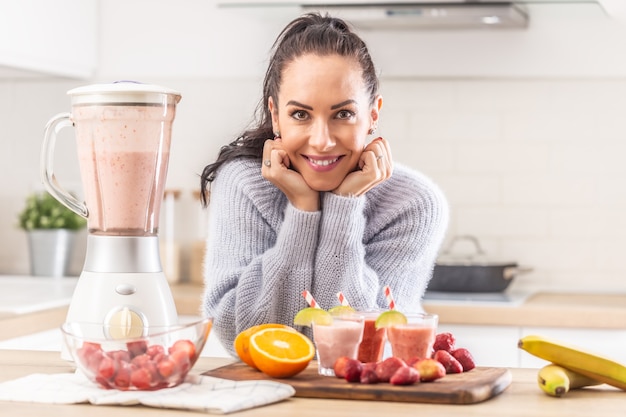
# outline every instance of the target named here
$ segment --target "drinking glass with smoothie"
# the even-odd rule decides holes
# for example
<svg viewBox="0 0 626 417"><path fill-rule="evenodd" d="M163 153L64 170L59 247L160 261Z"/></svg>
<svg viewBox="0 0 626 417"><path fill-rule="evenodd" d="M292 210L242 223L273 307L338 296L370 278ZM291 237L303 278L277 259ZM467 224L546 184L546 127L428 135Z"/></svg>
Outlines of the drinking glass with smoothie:
<svg viewBox="0 0 626 417"><path fill-rule="evenodd" d="M382 328L376 329L375 322L381 311L371 310L357 313L364 316L364 327L362 340L359 346L357 358L363 363L374 362L378 362L382 360L386 339L386 329Z"/></svg>
<svg viewBox="0 0 626 417"><path fill-rule="evenodd" d="M387 328L387 336L390 342L393 356L408 361L417 357L421 359L431 357L433 352L433 348L438 322L438 316L435 314L419 313L404 314L408 319L406 324L396 324Z"/></svg>
<svg viewBox="0 0 626 417"><path fill-rule="evenodd" d="M364 320L363 316L355 314L356 315L345 315L333 317L331 324L318 324L313 321L313 336L317 351L318 367L319 374L327 376L335 376L334 369L334 364L338 358L344 356L355 359L357 358L358 349L363 336Z"/></svg>

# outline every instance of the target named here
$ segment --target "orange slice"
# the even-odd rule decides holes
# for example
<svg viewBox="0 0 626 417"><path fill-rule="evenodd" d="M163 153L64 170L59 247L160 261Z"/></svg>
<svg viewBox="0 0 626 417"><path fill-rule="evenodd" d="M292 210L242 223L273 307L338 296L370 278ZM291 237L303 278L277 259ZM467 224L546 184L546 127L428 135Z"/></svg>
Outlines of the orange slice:
<svg viewBox="0 0 626 417"><path fill-rule="evenodd" d="M275 323L268 323L259 325L253 326L239 333L235 339L233 344L237 354L242 361L253 368L258 369L251 358L249 348L249 341L251 336L258 331L268 328L283 328L290 329L295 332L296 330L286 325Z"/></svg>
<svg viewBox="0 0 626 417"><path fill-rule="evenodd" d="M315 353L314 345L308 337L301 333L285 329L268 328L254 333L250 338L250 353L253 361L258 369L270 376L276 378L289 378L299 373L305 369L313 358Z"/></svg>

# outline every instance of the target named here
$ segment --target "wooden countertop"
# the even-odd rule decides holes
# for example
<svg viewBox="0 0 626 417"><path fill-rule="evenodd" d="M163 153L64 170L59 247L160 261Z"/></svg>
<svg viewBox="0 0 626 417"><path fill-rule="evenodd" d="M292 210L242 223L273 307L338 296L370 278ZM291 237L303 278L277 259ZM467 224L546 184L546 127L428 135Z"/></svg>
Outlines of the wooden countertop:
<svg viewBox="0 0 626 417"><path fill-rule="evenodd" d="M498 305L488 305L484 303L459 305L451 303L447 305L441 302L433 303L424 300L424 307L427 311L438 314L440 323L455 324L545 327L588 328L626 330L626 294L598 294L554 293L540 292L530 296L523 304L518 306Z"/></svg>
<svg viewBox="0 0 626 417"><path fill-rule="evenodd" d="M590 328L626 330L626 294L591 294L538 292L528 297L521 305L512 305L483 302L477 303L431 302L425 300L423 304L426 310L438 314L440 323L453 324L517 326ZM177 307L181 314L193 314L200 311L200 301L203 290L201 286L190 284L180 284L172 287Z"/></svg>
<svg viewBox="0 0 626 417"><path fill-rule="evenodd" d="M513 381L510 387L497 397L479 404L465 405L422 404L373 401L311 399L293 397L283 402L241 412L233 415L288 417L297 415L301 417L327 415L373 417L403 415L431 415L439 417L473 416L490 417L526 417L553 416L584 417L599 415L606 417L623 415L625 392L605 385L571 392L561 399L547 396L537 386L535 369L511 369ZM200 413L158 409L141 406L97 406L85 404L67 405L51 405L0 401L0 415L7 416L23 415L77 417L88 415L92 417L138 416L149 415L168 416L195 415ZM0 351L0 382L35 373L56 373L73 372L73 365L61 359L58 352L10 351ZM193 370L198 373L229 363L230 359L207 358L201 357Z"/></svg>

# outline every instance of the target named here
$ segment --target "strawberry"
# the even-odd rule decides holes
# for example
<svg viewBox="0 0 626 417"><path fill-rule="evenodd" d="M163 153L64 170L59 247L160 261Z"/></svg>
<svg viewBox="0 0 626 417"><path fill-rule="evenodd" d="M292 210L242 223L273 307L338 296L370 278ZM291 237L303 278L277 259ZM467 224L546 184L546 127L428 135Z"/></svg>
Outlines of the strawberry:
<svg viewBox="0 0 626 417"><path fill-rule="evenodd" d="M378 382L378 378L376 374L376 370L377 362L369 362L364 364L363 365L360 377L360 382L366 384L374 384Z"/></svg>
<svg viewBox="0 0 626 417"><path fill-rule="evenodd" d="M415 368L407 366L399 367L396 372L392 375L389 382L393 385L412 385L420 380L420 374Z"/></svg>
<svg viewBox="0 0 626 417"><path fill-rule="evenodd" d="M467 349L463 348L458 348L451 352L452 356L461 364L464 372L468 371L475 368L475 363L472 355Z"/></svg>
<svg viewBox="0 0 626 417"><path fill-rule="evenodd" d="M427 359L422 359L416 362L413 366L418 372L420 376L420 381L425 382L431 382L444 377L446 374L446 369L441 363L434 359L430 358L425 358Z"/></svg>
<svg viewBox="0 0 626 417"><path fill-rule="evenodd" d="M459 363L457 359L454 358L450 352L443 350L437 350L434 355L433 358L439 362L443 365L445 369L447 374L458 373L463 373L463 366Z"/></svg>
<svg viewBox="0 0 626 417"><path fill-rule="evenodd" d="M439 350L445 350L443 351L451 352L455 347L455 337L450 333L446 332L444 333L440 333L436 335L435 340L433 345L433 349L435 352Z"/></svg>
<svg viewBox="0 0 626 417"><path fill-rule="evenodd" d="M77 351L78 360L89 370L94 373L97 373L100 363L104 355L100 344L95 343L85 342Z"/></svg>
<svg viewBox="0 0 626 417"><path fill-rule="evenodd" d="M148 349L146 340L139 340L137 341L128 342L126 345L131 357L134 357L146 353L147 349Z"/></svg>
<svg viewBox="0 0 626 417"><path fill-rule="evenodd" d="M335 361L333 369L336 377L339 378L345 378L345 371L347 362L351 360L352 359L346 356L341 356L343 357L340 357Z"/></svg>
<svg viewBox="0 0 626 417"><path fill-rule="evenodd" d="M143 367L139 367L131 371L130 376L130 383L134 386L139 389L150 389L152 382L152 376L149 370Z"/></svg>
<svg viewBox="0 0 626 417"><path fill-rule="evenodd" d="M142 354L137 356L133 357L130 363L138 367L143 367L147 366L148 362L151 362L152 360L149 355L145 354Z"/></svg>
<svg viewBox="0 0 626 417"><path fill-rule="evenodd" d="M123 390L128 388L130 384L131 368L131 364L123 362L119 364L117 372L113 381L113 384L115 388Z"/></svg>
<svg viewBox="0 0 626 417"><path fill-rule="evenodd" d="M170 354L176 351L181 351L186 353L187 357L191 360L195 357L195 345L189 340L177 340L169 349Z"/></svg>
<svg viewBox="0 0 626 417"><path fill-rule="evenodd" d="M173 373L176 366L174 362L168 358L167 357L163 357L163 359L158 362L157 365L158 374L163 378L166 379L170 377Z"/></svg>
<svg viewBox="0 0 626 417"><path fill-rule="evenodd" d="M362 364L359 360L355 359L351 359L346 362L345 370L345 374L344 378L349 382L359 382L362 369Z"/></svg>
<svg viewBox="0 0 626 417"><path fill-rule="evenodd" d="M117 350L115 351L111 351L107 352L107 355L112 358L119 362L129 362L131 361L131 357L129 352L125 350Z"/></svg>
<svg viewBox="0 0 626 417"><path fill-rule="evenodd" d="M377 377L380 382L389 382L392 375L396 372L398 368L407 366L405 362L401 359L396 357L389 357L377 364L375 372Z"/></svg>
<svg viewBox="0 0 626 417"><path fill-rule="evenodd" d="M103 380L107 381L112 380L116 373L118 365L114 359L105 355L100 362L97 373L97 377Z"/></svg>
<svg viewBox="0 0 626 417"><path fill-rule="evenodd" d="M182 350L174 350L169 356L170 360L174 363L174 368L176 373L182 374L186 373L190 368L191 362L189 358L188 353Z"/></svg>
<svg viewBox="0 0 626 417"><path fill-rule="evenodd" d="M154 359L157 356L159 356L165 353L165 348L161 345L150 345L147 349L145 353L147 353L150 357Z"/></svg>

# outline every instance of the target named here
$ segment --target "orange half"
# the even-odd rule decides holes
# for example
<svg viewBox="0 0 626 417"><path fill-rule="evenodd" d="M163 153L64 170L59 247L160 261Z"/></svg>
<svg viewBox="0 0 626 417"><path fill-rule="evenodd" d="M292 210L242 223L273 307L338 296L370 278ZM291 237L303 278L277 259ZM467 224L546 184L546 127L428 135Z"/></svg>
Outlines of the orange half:
<svg viewBox="0 0 626 417"><path fill-rule="evenodd" d="M250 337L250 353L253 361L258 369L270 376L276 378L288 378L294 376L304 370L313 358L315 353L315 349L313 344L309 338L303 334L293 330L268 328L263 330L258 331Z"/></svg>
<svg viewBox="0 0 626 417"><path fill-rule="evenodd" d="M239 333L233 342L235 351L241 360L248 365L256 369L259 369L254 363L250 355L249 346L249 341L251 336L258 331L268 328L286 328L291 329L294 331L296 330L285 325L276 323L269 323L253 326Z"/></svg>

